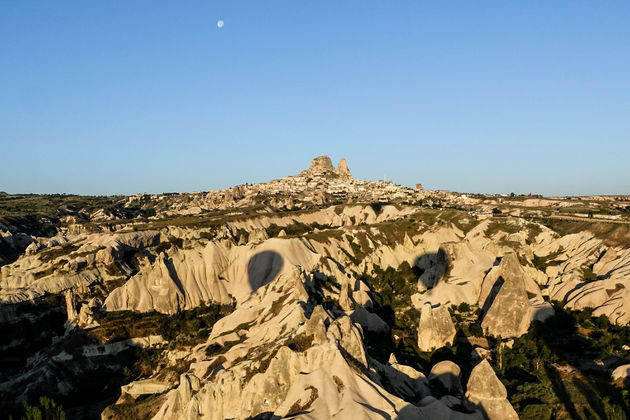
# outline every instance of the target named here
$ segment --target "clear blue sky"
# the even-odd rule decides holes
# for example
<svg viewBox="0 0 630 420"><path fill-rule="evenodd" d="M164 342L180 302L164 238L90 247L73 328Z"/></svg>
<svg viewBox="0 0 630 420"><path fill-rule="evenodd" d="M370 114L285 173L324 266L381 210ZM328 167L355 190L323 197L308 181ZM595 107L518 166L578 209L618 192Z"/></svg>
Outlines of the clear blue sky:
<svg viewBox="0 0 630 420"><path fill-rule="evenodd" d="M60 1L2 0L0 6L0 189L9 192L58 192L96 194L207 190L248 182L260 182L300 172L316 155L327 154L335 161L345 156L354 175L365 180L386 178L408 186L420 181L427 188L472 192L508 192L556 194L630 193L630 2L625 1L329 1Z"/></svg>

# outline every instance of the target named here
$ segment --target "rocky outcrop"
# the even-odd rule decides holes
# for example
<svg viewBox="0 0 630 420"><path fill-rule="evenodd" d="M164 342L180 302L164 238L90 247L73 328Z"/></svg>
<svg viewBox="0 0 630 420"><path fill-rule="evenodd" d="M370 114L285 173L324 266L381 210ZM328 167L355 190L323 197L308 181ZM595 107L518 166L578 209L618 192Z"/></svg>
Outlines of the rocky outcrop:
<svg viewBox="0 0 630 420"><path fill-rule="evenodd" d="M420 400L431 395L428 380L423 373L418 371L412 367L399 363L392 353L387 364L382 364L375 360L371 361L378 373L397 391L397 395L404 395L406 400Z"/></svg>
<svg viewBox="0 0 630 420"><path fill-rule="evenodd" d="M346 179L351 179L353 178L351 173L347 165L346 159L342 158L339 163L337 168L337 172L340 177Z"/></svg>
<svg viewBox="0 0 630 420"><path fill-rule="evenodd" d="M155 418L160 419L174 418L191 419L201 416L208 419L247 418L269 412L282 418L308 409L317 418L332 418L340 409L358 418L369 418L374 408L392 417L406 405L404 401L390 394L365 376L368 364L362 341L362 331L346 315L335 319L319 305L309 311L302 302L308 296L303 284L305 273L294 271L294 275L275 287L269 284L259 288L253 296L233 313L216 324L207 343L196 351L190 370L182 375L178 386L167 392L165 401ZM205 348L223 340L244 325L249 325L231 340L238 339L239 343L220 355L208 357ZM272 304L279 301L282 305Z"/></svg>
<svg viewBox="0 0 630 420"><path fill-rule="evenodd" d="M79 312L78 316L75 320L77 326L84 329L94 328L99 326L99 323L95 319L95 312L100 309L101 301L97 298L92 298L90 301L82 305Z"/></svg>
<svg viewBox="0 0 630 420"><path fill-rule="evenodd" d="M527 332L530 322L530 307L525 284L525 274L515 254L508 254L502 258L500 264L492 269L484 280L479 300L479 304L483 312L482 327L485 333L490 336L506 338L518 337Z"/></svg>
<svg viewBox="0 0 630 420"><path fill-rule="evenodd" d="M331 159L327 156L323 155L315 158L311 160L311 164L309 168L301 173L301 175L312 176L316 176L337 175L332 163Z"/></svg>
<svg viewBox="0 0 630 420"><path fill-rule="evenodd" d="M440 305L435 308L429 303L425 303L422 308L418 329L418 346L421 351L431 351L435 349L440 348L448 344L453 344L456 333L455 327L448 311L444 305Z"/></svg>
<svg viewBox="0 0 630 420"><path fill-rule="evenodd" d="M365 307L361 306L354 311L350 317L352 321L360 325L365 329L375 332L385 333L389 331L389 327L385 321L384 321L377 315L368 311Z"/></svg>
<svg viewBox="0 0 630 420"><path fill-rule="evenodd" d="M340 417L373 418L376 411L381 416L404 419L429 418L480 419L480 413L461 414L442 401L425 401L426 405L416 406L404 400L423 401L432 393L423 374L410 367L400 364L392 357L387 365L368 360L362 328L349 317L342 314L333 315L319 306L312 307L306 303L309 295L306 286L310 281L307 272L293 268L290 276L283 277L281 281L262 285L232 313L216 323L207 342L197 347L189 357L193 362L188 371L182 374L178 383L164 394L164 401L154 419L194 419L199 417L214 419L255 417L264 413L282 418L306 411L312 419L324 419ZM440 362L433 368L431 379L450 393L458 395L462 394L459 368L451 362ZM227 349L215 355L209 351L222 346ZM143 387L141 392L147 392L151 387ZM163 392L158 385L155 392Z"/></svg>
<svg viewBox="0 0 630 420"><path fill-rule="evenodd" d="M73 324L78 316L76 308L76 304L74 294L72 289L67 289L69 290L64 291L64 295L66 307L67 319L67 324Z"/></svg>
<svg viewBox="0 0 630 420"><path fill-rule="evenodd" d="M154 379L147 379L135 381L121 387L121 398L119 401L124 401L122 399L124 395L128 395L134 398L145 395L159 394L171 388L170 384L158 381Z"/></svg>
<svg viewBox="0 0 630 420"><path fill-rule="evenodd" d="M209 301L225 303L230 303L234 297L238 303L249 298L253 292L262 286L273 282L284 275L290 275L297 265L314 270L321 257L304 242L297 239L281 239L273 238L258 245L236 246L229 242L210 242L203 246L188 250L172 249L168 254L161 254L152 265L129 279L125 285L113 291L104 302L105 310L120 310L131 309L139 311L155 310L166 313L173 313L183 309L191 309Z"/></svg>
<svg viewBox="0 0 630 420"><path fill-rule="evenodd" d="M450 361L446 360L436 363L432 368L428 378L430 382L434 387L438 387L443 393L447 393L449 395L457 395L462 394L461 379L461 370L458 365Z"/></svg>
<svg viewBox="0 0 630 420"><path fill-rule="evenodd" d="M298 174L303 177L317 177L325 179L328 178L338 178L342 180L352 180L353 178L346 161L344 157L341 159L336 170L333 166L330 158L324 155L313 159L312 158L310 168Z"/></svg>
<svg viewBox="0 0 630 420"><path fill-rule="evenodd" d="M626 364L626 365L619 366L613 370L612 375L611 375L613 380L616 381L620 380L621 381L626 381L630 376L630 364Z"/></svg>
<svg viewBox="0 0 630 420"><path fill-rule="evenodd" d="M518 415L507 399L507 391L505 387L497 377L494 371L486 359L484 359L473 368L467 384L466 398L470 402L484 413L485 417L490 420L518 420Z"/></svg>
<svg viewBox="0 0 630 420"><path fill-rule="evenodd" d="M601 240L594 238L588 231L575 234L567 235L548 242L545 246L536 250L536 254L550 259L546 270L547 278L545 294L553 300L565 301L567 307L576 310L581 310L592 307L594 316L606 315L612 322L623 325L630 323L630 249L623 249L603 246ZM586 279L584 274L590 270L595 277Z"/></svg>

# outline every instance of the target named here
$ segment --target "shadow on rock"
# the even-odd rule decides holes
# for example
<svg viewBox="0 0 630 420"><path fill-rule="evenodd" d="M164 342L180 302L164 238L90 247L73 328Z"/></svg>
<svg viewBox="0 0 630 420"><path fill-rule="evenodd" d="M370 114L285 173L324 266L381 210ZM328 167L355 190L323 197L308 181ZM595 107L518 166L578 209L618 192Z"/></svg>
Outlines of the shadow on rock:
<svg viewBox="0 0 630 420"><path fill-rule="evenodd" d="M413 265L414 272L418 277L418 284L428 290L434 288L445 276L451 266L450 256L447 251L440 247L437 253L426 253L416 258Z"/></svg>
<svg viewBox="0 0 630 420"><path fill-rule="evenodd" d="M253 292L274 280L281 270L284 263L281 255L273 251L261 251L250 258L248 265L248 279Z"/></svg>

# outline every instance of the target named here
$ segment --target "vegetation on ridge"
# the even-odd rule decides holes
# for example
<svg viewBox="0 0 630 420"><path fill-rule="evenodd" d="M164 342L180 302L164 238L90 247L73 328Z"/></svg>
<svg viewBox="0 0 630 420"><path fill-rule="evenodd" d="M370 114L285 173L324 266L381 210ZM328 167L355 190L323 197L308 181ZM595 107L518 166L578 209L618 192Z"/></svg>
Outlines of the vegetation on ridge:
<svg viewBox="0 0 630 420"><path fill-rule="evenodd" d="M471 353L473 345L487 346L493 368L508 390L508 398L521 418L533 419L574 418L624 419L630 412L630 394L627 388L630 384L612 383L610 377L613 367L630 363L630 351L626 345L630 340L630 327L611 324L606 316L592 317L592 309L575 311L564 308L562 304L554 302L555 315L543 322L534 321L527 334L514 340L511 347L499 340L484 337L480 325L479 308L464 304L448 308L457 330L456 343L430 352L420 352L417 346L417 329L420 313L411 306L410 297L415 291L415 274L406 262L397 268L377 269L374 276L363 275L359 276L370 288L370 294L374 302L374 310L392 329L386 334L364 330L366 349L371 357L385 364L392 352L401 363L412 366L428 375L428 368L442 360L453 360L462 370L462 383L465 384L472 368Z"/></svg>

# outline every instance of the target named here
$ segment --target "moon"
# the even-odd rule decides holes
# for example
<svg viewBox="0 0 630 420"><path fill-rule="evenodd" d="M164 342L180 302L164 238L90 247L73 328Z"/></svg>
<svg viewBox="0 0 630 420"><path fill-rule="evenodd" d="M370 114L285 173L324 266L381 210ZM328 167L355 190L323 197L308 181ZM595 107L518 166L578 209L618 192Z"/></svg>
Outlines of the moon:
<svg viewBox="0 0 630 420"><path fill-rule="evenodd" d="M218 20L217 22L217 26L218 28L222 28L224 25L224 21L222 20Z"/></svg>

